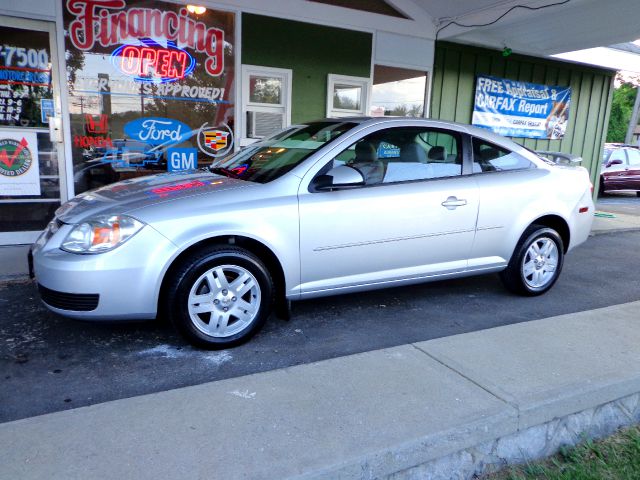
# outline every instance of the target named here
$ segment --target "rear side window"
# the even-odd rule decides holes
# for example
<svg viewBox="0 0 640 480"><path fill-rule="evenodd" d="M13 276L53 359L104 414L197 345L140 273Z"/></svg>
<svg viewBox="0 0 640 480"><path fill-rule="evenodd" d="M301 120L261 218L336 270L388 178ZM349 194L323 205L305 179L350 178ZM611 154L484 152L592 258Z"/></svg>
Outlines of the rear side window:
<svg viewBox="0 0 640 480"><path fill-rule="evenodd" d="M473 138L472 142L473 146L473 173L518 170L535 168L535 165L529 160L518 154L481 139Z"/></svg>

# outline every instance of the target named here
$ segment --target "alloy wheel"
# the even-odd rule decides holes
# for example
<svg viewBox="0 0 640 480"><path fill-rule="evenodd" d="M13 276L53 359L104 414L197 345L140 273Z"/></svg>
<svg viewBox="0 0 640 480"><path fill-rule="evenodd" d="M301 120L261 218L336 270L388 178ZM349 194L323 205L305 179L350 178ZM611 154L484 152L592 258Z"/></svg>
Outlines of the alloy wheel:
<svg viewBox="0 0 640 480"><path fill-rule="evenodd" d="M248 328L257 317L261 300L261 291L257 278L248 270L238 265L220 265L208 270L197 279L190 290L188 300L188 310L193 325L204 334L213 337L230 337Z"/></svg>
<svg viewBox="0 0 640 480"><path fill-rule="evenodd" d="M525 253L522 263L522 276L525 282L530 288L537 289L543 288L551 282L555 277L559 259L559 254L557 245L551 238L545 237L540 237L533 241Z"/></svg>

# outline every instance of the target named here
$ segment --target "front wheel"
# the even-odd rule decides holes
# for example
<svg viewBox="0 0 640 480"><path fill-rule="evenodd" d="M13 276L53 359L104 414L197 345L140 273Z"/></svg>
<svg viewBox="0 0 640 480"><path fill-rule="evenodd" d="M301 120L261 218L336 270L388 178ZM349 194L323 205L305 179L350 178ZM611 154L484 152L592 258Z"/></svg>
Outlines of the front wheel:
<svg viewBox="0 0 640 480"><path fill-rule="evenodd" d="M526 230L518 243L507 267L500 275L503 283L507 289L515 293L530 296L540 295L549 290L558 279L563 265L564 255L564 246L561 238L555 230L537 225L532 225Z"/></svg>
<svg viewBox="0 0 640 480"><path fill-rule="evenodd" d="M199 347L211 349L219 349L231 347L243 343L253 336L262 327L270 313L273 302L273 282L269 273L262 262L253 254L243 249L234 247L217 246L202 250L188 257L174 273L167 290L167 310L175 327L189 342Z"/></svg>

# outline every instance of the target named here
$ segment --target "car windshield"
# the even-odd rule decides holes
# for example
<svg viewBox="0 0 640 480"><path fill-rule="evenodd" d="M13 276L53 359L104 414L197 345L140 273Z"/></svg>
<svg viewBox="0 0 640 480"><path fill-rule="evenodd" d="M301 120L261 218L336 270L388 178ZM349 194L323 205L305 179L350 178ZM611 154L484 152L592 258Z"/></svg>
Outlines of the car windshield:
<svg viewBox="0 0 640 480"><path fill-rule="evenodd" d="M614 149L606 148L605 148L603 152L603 154L602 163L605 164L609 156Z"/></svg>
<svg viewBox="0 0 640 480"><path fill-rule="evenodd" d="M320 148L353 128L356 124L352 122L330 121L324 121L300 125L296 128L286 130L280 134L274 136L245 148L233 155L211 165L210 170L215 173L252 182L266 183L280 177L294 168Z"/></svg>

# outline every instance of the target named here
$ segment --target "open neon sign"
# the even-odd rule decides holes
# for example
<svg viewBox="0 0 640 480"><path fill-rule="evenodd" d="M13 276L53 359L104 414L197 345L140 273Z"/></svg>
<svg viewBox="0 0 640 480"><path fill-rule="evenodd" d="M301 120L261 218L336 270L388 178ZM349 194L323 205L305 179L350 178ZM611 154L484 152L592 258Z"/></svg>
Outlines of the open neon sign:
<svg viewBox="0 0 640 480"><path fill-rule="evenodd" d="M121 46L112 53L112 64L126 75L133 77L138 81L167 83L179 80L189 75L196 66L196 60L187 51L177 47L172 42L168 42L168 46L164 47L149 40L143 45L126 44Z"/></svg>

